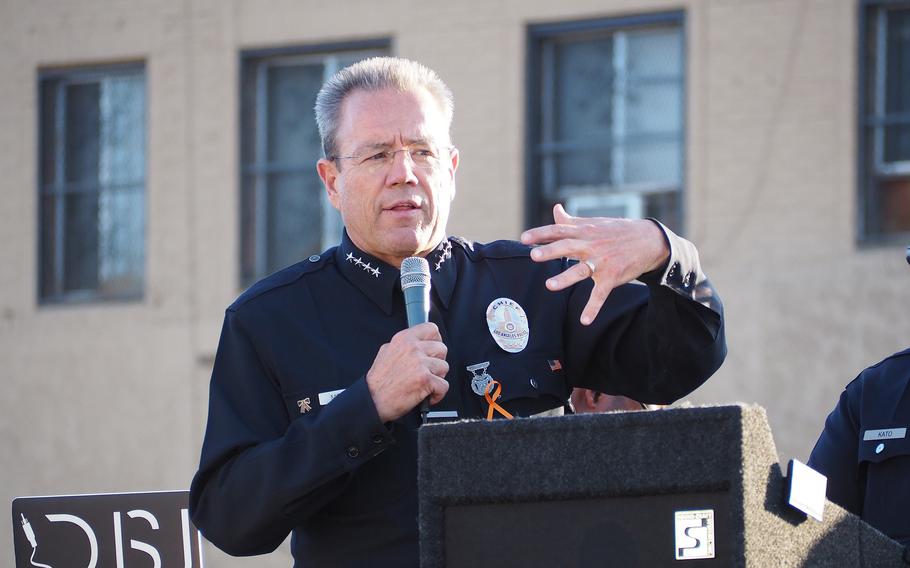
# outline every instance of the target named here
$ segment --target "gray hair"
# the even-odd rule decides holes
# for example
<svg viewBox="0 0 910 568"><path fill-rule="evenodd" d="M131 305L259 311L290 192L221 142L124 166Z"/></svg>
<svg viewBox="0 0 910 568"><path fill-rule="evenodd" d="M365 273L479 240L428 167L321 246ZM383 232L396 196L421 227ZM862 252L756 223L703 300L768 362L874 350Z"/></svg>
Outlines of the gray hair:
<svg viewBox="0 0 910 568"><path fill-rule="evenodd" d="M421 64L407 59L390 57L373 57L359 62L340 70L323 85L317 96L315 106L315 114L325 156L330 159L336 156L338 151L336 137L340 116L342 103L347 95L356 90L375 91L387 89L394 89L402 92L413 91L424 88L435 98L443 112L448 128L451 124L454 106L452 93L436 72Z"/></svg>

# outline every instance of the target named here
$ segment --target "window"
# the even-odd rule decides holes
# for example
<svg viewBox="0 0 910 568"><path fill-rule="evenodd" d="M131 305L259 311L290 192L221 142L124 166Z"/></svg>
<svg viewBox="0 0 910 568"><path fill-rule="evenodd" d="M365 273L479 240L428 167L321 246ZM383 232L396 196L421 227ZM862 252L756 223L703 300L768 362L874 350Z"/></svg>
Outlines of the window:
<svg viewBox="0 0 910 568"><path fill-rule="evenodd" d="M62 302L140 298L143 292L145 249L145 74L142 66L117 67L42 72L39 78L40 104L39 119L40 297L43 302Z"/></svg>
<svg viewBox="0 0 910 568"><path fill-rule="evenodd" d="M684 159L684 42L681 13L534 26L529 29L529 127L527 224L552 223L551 206L561 201L570 213L588 216L656 217L674 230L681 230Z"/></svg>
<svg viewBox="0 0 910 568"><path fill-rule="evenodd" d="M242 60L242 100L241 133L242 179L241 216L241 280L244 285L338 243L342 229L340 215L331 207L314 166L323 153L313 111L317 94L324 81L340 69L366 57L385 54L386 42L357 45L354 49L287 52L261 55L248 54Z"/></svg>
<svg viewBox="0 0 910 568"><path fill-rule="evenodd" d="M861 126L864 140L861 150L860 219L860 238L866 240L904 240L910 230L910 2L868 2L864 12L865 20L861 58L865 65L860 75L863 79L861 98Z"/></svg>

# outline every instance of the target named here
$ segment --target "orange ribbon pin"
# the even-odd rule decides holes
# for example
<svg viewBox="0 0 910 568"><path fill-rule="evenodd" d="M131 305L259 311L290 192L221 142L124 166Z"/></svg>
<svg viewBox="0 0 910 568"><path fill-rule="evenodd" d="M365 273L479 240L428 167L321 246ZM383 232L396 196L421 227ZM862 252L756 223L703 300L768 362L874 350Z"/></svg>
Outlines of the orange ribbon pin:
<svg viewBox="0 0 910 568"><path fill-rule="evenodd" d="M486 420L492 420L494 410L506 418L512 419L514 416L507 411L495 401L500 397L502 388L501 384L497 380L492 380L486 387L484 391L484 396L489 405Z"/></svg>

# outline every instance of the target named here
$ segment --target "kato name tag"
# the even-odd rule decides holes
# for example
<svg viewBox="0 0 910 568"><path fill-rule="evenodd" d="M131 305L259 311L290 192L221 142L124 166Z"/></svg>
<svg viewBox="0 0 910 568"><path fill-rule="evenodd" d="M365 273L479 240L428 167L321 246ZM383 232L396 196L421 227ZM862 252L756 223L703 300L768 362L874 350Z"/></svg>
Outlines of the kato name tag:
<svg viewBox="0 0 910 568"><path fill-rule="evenodd" d="M338 390L330 391L319 393L318 397L320 405L325 406L330 402L337 396L346 389L340 389Z"/></svg>
<svg viewBox="0 0 910 568"><path fill-rule="evenodd" d="M865 430L863 440L865 441L891 439L901 439L906 437L906 428L889 428L891 429Z"/></svg>

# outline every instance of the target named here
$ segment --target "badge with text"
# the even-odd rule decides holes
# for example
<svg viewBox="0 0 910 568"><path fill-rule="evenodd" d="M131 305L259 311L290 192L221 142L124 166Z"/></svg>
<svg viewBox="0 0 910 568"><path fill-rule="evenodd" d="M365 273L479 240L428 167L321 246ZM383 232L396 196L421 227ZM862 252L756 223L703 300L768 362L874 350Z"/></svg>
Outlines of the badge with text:
<svg viewBox="0 0 910 568"><path fill-rule="evenodd" d="M487 387L494 379L486 372L490 364L489 360L484 362L467 366L466 369L472 374L471 385L472 391L479 396L483 396Z"/></svg>
<svg viewBox="0 0 910 568"><path fill-rule="evenodd" d="M516 353L521 351L527 346L529 337L529 327L527 315L522 307L516 302L508 298L499 298L490 303L486 311L487 325L492 336L499 347L510 353Z"/></svg>

